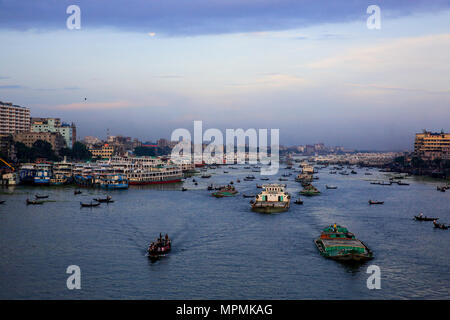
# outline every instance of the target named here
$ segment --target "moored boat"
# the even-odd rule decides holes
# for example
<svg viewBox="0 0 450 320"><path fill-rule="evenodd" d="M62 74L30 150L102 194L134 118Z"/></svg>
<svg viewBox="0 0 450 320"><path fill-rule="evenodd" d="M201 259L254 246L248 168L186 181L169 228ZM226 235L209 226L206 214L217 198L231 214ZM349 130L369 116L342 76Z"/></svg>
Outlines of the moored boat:
<svg viewBox="0 0 450 320"><path fill-rule="evenodd" d="M440 219L437 217L431 217L423 216L423 214L421 214L417 216L414 216L414 219L418 221L434 221Z"/></svg>
<svg viewBox="0 0 450 320"><path fill-rule="evenodd" d="M371 205L380 204L384 204L384 201L378 201L370 200L367 202Z"/></svg>

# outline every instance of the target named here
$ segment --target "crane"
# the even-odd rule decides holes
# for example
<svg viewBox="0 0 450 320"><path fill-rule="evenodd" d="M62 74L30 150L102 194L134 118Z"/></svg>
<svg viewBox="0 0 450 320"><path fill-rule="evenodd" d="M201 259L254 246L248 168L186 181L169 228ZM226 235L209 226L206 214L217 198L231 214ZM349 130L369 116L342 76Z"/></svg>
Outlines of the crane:
<svg viewBox="0 0 450 320"><path fill-rule="evenodd" d="M12 166L4 160L1 158L0 157L0 161L7 165L10 169L11 168L14 173L15 170L13 166Z"/></svg>

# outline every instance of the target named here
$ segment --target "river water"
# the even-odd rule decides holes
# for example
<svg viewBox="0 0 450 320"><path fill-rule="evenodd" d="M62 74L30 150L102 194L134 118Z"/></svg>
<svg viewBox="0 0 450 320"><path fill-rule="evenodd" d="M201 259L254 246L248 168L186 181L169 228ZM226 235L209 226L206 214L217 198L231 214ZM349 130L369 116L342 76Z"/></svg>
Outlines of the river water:
<svg viewBox="0 0 450 320"><path fill-rule="evenodd" d="M0 299L429 299L450 299L450 231L434 229L431 222L417 222L411 218L420 211L429 216L439 216L441 222L450 223L450 192L436 192L437 181L408 177L409 186L383 186L370 184L368 179L388 179L388 174L370 168L371 176L364 174L366 169L356 169L359 174L346 176L329 174L329 169L321 169L314 184L322 193L319 197L303 198L304 205L291 204L289 212L269 215L250 212L249 198L242 198L242 193L259 193L256 184L262 184L258 174L241 166L210 169L211 179L196 177L197 187L189 178L182 184L134 187L125 190L108 192L116 202L95 208L80 208L80 201L87 202L106 193L99 189L83 189L81 195L73 196L74 187L32 187L22 186L1 189L0 200L7 200L0 208ZM345 226L374 251L375 259L358 266L350 266L322 258L313 242L323 228L335 222ZM146 257L146 247L160 232L169 234L173 240L173 251L154 263ZM240 195L230 198L215 199L206 188L209 183L226 184L239 178L241 182L235 184ZM381 290L369 290L366 286L368 265L378 265L381 271ZM81 268L81 290L68 290L66 269L71 264ZM290 170L293 174L284 182L295 200L301 188L300 184L294 181L296 171ZM26 205L25 200L36 194L49 194L49 201L40 206ZM368 205L369 199L386 201L384 205ZM255 181L242 181L248 173L256 176ZM287 170L281 169L277 176L270 177L274 183ZM338 186L337 190L326 190L325 184ZM181 192L183 185L190 190Z"/></svg>

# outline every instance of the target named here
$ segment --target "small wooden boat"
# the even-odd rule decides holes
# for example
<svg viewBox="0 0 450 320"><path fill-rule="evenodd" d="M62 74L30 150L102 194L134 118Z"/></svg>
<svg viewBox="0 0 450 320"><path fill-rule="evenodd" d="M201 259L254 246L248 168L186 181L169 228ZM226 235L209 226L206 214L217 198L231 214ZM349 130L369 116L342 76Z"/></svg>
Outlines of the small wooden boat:
<svg viewBox="0 0 450 320"><path fill-rule="evenodd" d="M147 250L148 256L149 258L156 259L170 252L171 250L171 241L168 236L167 233L163 239L161 233L158 239L154 242L152 242L149 246Z"/></svg>
<svg viewBox="0 0 450 320"><path fill-rule="evenodd" d="M182 192L189 190L187 188L183 187L181 191L184 191Z"/></svg>
<svg viewBox="0 0 450 320"><path fill-rule="evenodd" d="M89 203L84 203L80 202L81 207L96 207L100 205L100 202L94 203L92 201Z"/></svg>
<svg viewBox="0 0 450 320"><path fill-rule="evenodd" d="M435 221L433 221L434 227L439 229L446 230L450 227L447 225L443 225L445 224L438 223Z"/></svg>
<svg viewBox="0 0 450 320"><path fill-rule="evenodd" d="M36 201L38 200L30 201L28 198L26 201L27 206L28 205L40 205L44 203L44 201Z"/></svg>
<svg viewBox="0 0 450 320"><path fill-rule="evenodd" d="M259 179L263 181L267 181L270 179L268 177L264 177L264 178Z"/></svg>
<svg viewBox="0 0 450 320"><path fill-rule="evenodd" d="M400 185L409 185L409 183L406 183L401 181L397 181L397 184Z"/></svg>
<svg viewBox="0 0 450 320"><path fill-rule="evenodd" d="M100 203L107 203L114 202L110 196L105 197L107 198L94 198L93 200Z"/></svg>
<svg viewBox="0 0 450 320"><path fill-rule="evenodd" d="M302 205L303 204L303 200L299 199L297 199L293 202L296 204Z"/></svg>
<svg viewBox="0 0 450 320"><path fill-rule="evenodd" d="M264 187L261 185L256 184L256 188L259 188L260 189Z"/></svg>
<svg viewBox="0 0 450 320"><path fill-rule="evenodd" d="M0 204L4 204L5 202L5 200L1 200L0 203Z"/></svg>
<svg viewBox="0 0 450 320"><path fill-rule="evenodd" d="M436 217L429 217L418 215L420 216L414 216L414 219L418 221L434 221L440 219Z"/></svg>
<svg viewBox="0 0 450 320"><path fill-rule="evenodd" d="M74 193L74 195L77 195L82 194L82 191L78 190L75 190Z"/></svg>
<svg viewBox="0 0 450 320"><path fill-rule="evenodd" d="M371 205L380 204L384 204L384 201L376 201L370 200L367 202Z"/></svg>
<svg viewBox="0 0 450 320"><path fill-rule="evenodd" d="M36 194L35 197L37 199L45 199L49 197L49 195L40 195Z"/></svg>
<svg viewBox="0 0 450 320"><path fill-rule="evenodd" d="M214 189L213 185L209 185L207 188L208 192L209 191L215 190Z"/></svg>
<svg viewBox="0 0 450 320"><path fill-rule="evenodd" d="M201 178L206 179L211 177L211 175L202 175Z"/></svg>
<svg viewBox="0 0 450 320"><path fill-rule="evenodd" d="M332 186L326 185L326 189L337 189L337 186Z"/></svg>

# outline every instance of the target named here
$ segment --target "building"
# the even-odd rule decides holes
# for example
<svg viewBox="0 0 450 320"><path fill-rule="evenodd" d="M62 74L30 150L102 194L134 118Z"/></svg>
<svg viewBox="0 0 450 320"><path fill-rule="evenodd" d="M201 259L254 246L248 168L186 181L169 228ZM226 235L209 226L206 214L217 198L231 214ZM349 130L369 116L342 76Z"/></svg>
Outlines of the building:
<svg viewBox="0 0 450 320"><path fill-rule="evenodd" d="M58 132L21 132L13 135L14 141L23 143L28 147L32 147L35 142L39 140L45 141L51 144L53 150L58 154L62 148L66 146L65 140L62 135Z"/></svg>
<svg viewBox="0 0 450 320"><path fill-rule="evenodd" d="M450 159L450 133L445 133L442 131L439 133L433 133L425 130L421 133L417 133L415 137L414 150L414 155L425 160L433 160L438 158L443 159Z"/></svg>
<svg viewBox="0 0 450 320"><path fill-rule="evenodd" d="M95 158L107 159L111 158L114 154L115 151L114 146L112 146L108 144L104 144L100 146L91 146L88 150L92 153L92 157Z"/></svg>
<svg viewBox="0 0 450 320"><path fill-rule="evenodd" d="M72 148L74 143L76 142L76 126L73 124L61 123L61 120L58 118L31 118L31 132L59 132L63 137L65 141L68 148Z"/></svg>
<svg viewBox="0 0 450 320"><path fill-rule="evenodd" d="M8 102L0 102L0 135L13 134L19 132L25 132L30 130L30 110L24 107L18 106Z"/></svg>
<svg viewBox="0 0 450 320"><path fill-rule="evenodd" d="M84 139L84 143L87 145L91 145L100 144L101 142L102 141L98 138L93 136L86 136Z"/></svg>

